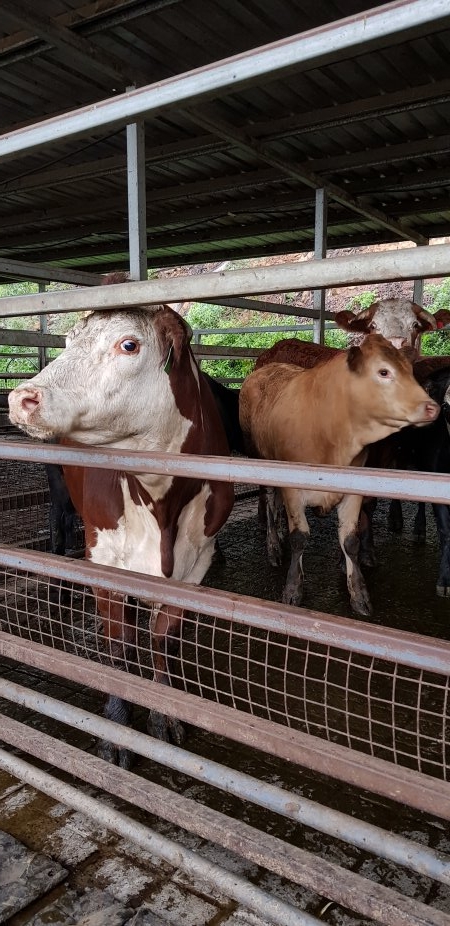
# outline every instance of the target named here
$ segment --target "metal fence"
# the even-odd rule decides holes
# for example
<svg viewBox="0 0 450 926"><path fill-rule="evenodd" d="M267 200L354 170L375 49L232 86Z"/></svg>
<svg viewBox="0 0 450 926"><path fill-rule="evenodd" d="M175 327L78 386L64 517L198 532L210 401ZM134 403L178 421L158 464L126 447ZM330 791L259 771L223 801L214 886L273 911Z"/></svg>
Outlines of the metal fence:
<svg viewBox="0 0 450 926"><path fill-rule="evenodd" d="M448 693L450 674L450 644L310 611L46 555L36 551L18 550L12 522L2 524L1 570L0 655L60 676L257 748L283 759L412 806L450 820ZM102 781L102 787L180 823L268 867L389 926L403 922L445 925L449 917L337 867L262 833L253 836L241 822L192 806L170 792L160 795L148 781L137 787L134 774L105 766L105 762L6 716L1 723L4 741L94 784ZM450 883L450 863L438 853L349 817L270 788L202 758L201 762L171 747L24 688L4 679L0 684L1 696L113 741L117 746L153 756L162 748L162 762L189 770L193 761L198 774L221 787L385 857L395 860L444 883ZM121 465L127 469L179 471L245 481L253 480L255 463L246 460L179 458L163 455L124 454L6 442L0 446L0 456L9 461L17 454L19 462L59 458L104 467ZM310 480L374 494L387 487L399 496L413 495L450 501L450 491L446 477L320 468L260 464L260 478L268 483L311 484ZM153 681L154 638L150 630L155 613L155 601L170 609L184 607L179 650L170 659L170 688ZM120 651L104 635L96 613L96 599L112 594L125 596L131 643ZM85 808L85 797L13 756L0 751L0 765L79 809ZM241 884L238 897L276 923L318 923L290 906L275 910L274 899ZM128 832L124 821L107 818L117 832ZM158 850L169 859L174 849L163 845ZM220 884L220 873L200 873ZM187 856L186 870L199 864ZM231 896L236 896L236 885L226 884ZM147 831L140 836L148 847L150 837ZM99 802L91 812L103 814Z"/></svg>

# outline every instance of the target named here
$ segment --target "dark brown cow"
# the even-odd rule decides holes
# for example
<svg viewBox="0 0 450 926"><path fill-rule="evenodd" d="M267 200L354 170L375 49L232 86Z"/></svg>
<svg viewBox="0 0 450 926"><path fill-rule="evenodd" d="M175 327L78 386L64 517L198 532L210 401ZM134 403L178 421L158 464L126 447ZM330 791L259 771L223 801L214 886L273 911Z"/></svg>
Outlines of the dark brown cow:
<svg viewBox="0 0 450 926"><path fill-rule="evenodd" d="M249 454L268 459L337 466L364 465L367 445L394 433L409 424L422 424L434 421L440 408L415 381L409 361L380 335L372 335L360 346L338 353L326 364L318 364L311 369L300 369L292 364L272 363L255 370L243 383L240 395L240 421ZM280 491L288 519L291 549L291 561L282 599L289 604L300 605L303 592L303 553L310 533L304 509L308 506L317 507L323 514L337 506L339 523L339 540L346 564L348 587L352 606L358 615L367 616L371 611L370 600L358 562L359 543L358 522L362 500L359 496L309 490L285 488ZM278 538L270 505L267 512L267 535L269 555L275 562L279 559Z"/></svg>
<svg viewBox="0 0 450 926"><path fill-rule="evenodd" d="M198 368L189 346L190 332L183 319L167 306L156 306L134 311L94 312L73 330L61 355L34 378L18 386L10 395L10 420L31 435L42 439L143 451L165 451L201 454L229 454L227 439L209 384ZM72 501L85 523L87 556L96 563L197 584L201 582L212 560L215 535L228 517L233 504L233 488L229 484L162 475L138 474L65 466L64 473ZM121 656L136 640L136 618L121 596L99 589L95 591L105 633L114 653ZM166 652L177 645L182 612L162 607L156 615L152 627L155 680L168 685ZM183 728L177 721L154 713L150 718L150 729L160 737L181 741ZM106 704L106 717L128 723L129 707L119 699L111 696ZM127 765L129 756L111 747L105 749L106 758Z"/></svg>

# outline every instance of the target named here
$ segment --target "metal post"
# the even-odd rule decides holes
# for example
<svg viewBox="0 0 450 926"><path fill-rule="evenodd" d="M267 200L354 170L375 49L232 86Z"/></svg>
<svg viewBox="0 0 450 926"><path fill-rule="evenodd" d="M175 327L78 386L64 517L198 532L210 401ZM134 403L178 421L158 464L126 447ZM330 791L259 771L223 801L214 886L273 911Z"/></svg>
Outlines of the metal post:
<svg viewBox="0 0 450 926"><path fill-rule="evenodd" d="M327 211L328 199L326 189L316 189L315 208L315 242L314 255L315 259L325 259L327 251ZM314 328L313 339L315 343L324 344L324 338L325 309L326 297L326 289L313 290L313 308L319 312L319 318L314 319Z"/></svg>
<svg viewBox="0 0 450 926"><path fill-rule="evenodd" d="M417 304L421 306L423 305L424 278L414 280L413 295L413 301Z"/></svg>
<svg viewBox="0 0 450 926"><path fill-rule="evenodd" d="M47 348L44 346L39 346L38 351L39 369L40 371L46 366L47 362ZM39 315L39 327L40 333L46 334L48 330L48 315ZM39 293L42 293L46 291L47 282L39 282Z"/></svg>
<svg viewBox="0 0 450 926"><path fill-rule="evenodd" d="M147 280L147 242L146 219L145 147L145 125L143 121L139 121L127 126L126 132L127 142L127 169L128 203L129 247L130 275L132 280Z"/></svg>

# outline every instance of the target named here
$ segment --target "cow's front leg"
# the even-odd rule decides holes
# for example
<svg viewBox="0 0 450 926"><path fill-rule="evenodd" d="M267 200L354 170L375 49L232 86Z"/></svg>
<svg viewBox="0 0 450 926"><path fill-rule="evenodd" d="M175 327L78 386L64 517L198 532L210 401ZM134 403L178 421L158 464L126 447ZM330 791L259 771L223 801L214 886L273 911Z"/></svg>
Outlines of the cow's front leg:
<svg viewBox="0 0 450 926"><path fill-rule="evenodd" d="M137 623L137 612L129 605L125 604L124 596L101 589L94 589L98 610L101 615L106 646L114 666L129 671L134 671L136 667ZM132 704L115 695L109 695L106 702L103 713L105 718L126 726L130 725L132 713ZM119 747L108 741L102 741L99 745L99 754L102 758L111 763L127 769L131 767L133 757L129 750Z"/></svg>
<svg viewBox="0 0 450 926"><path fill-rule="evenodd" d="M440 559L439 572L436 587L436 592L439 597L446 597L450 596L450 506L439 504L433 504L433 509L439 538L441 555Z"/></svg>
<svg viewBox="0 0 450 926"><path fill-rule="evenodd" d="M305 510L300 493L296 490L284 489L283 497L288 519L291 558L283 593L282 599L285 603L296 606L300 606L303 596L304 577L303 568L303 554L309 538L309 526L305 514Z"/></svg>
<svg viewBox="0 0 450 926"><path fill-rule="evenodd" d="M180 635L184 609L163 605L152 618L151 633L154 674L154 681L164 685L170 686L170 677L168 665L168 660L177 654L179 647ZM149 734L159 739L181 745L185 738L185 729L178 719L150 710L147 726Z"/></svg>
<svg viewBox="0 0 450 926"><path fill-rule="evenodd" d="M347 577L347 583L352 608L359 616L370 616L372 609L366 585L358 562L360 541L358 528L358 524L362 502L362 497L347 494L338 505L339 537L339 542L345 558Z"/></svg>

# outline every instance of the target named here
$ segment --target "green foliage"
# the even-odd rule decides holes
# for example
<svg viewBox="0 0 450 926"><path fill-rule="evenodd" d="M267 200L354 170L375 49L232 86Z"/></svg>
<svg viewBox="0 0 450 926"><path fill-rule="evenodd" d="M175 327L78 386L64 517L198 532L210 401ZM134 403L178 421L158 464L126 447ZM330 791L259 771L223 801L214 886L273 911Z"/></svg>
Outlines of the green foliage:
<svg viewBox="0 0 450 926"><path fill-rule="evenodd" d="M427 310L433 313L442 308L450 308L450 278L446 278L441 284L429 284L424 288L425 299L425 303ZM422 336L421 349L423 355L445 355L450 354L450 331L444 330L445 331L435 332Z"/></svg>
<svg viewBox="0 0 450 926"><path fill-rule="evenodd" d="M376 293L372 291L367 291L355 295L350 299L346 306L346 310L355 310L368 308L372 303L376 301L377 297Z"/></svg>
<svg viewBox="0 0 450 926"><path fill-rule="evenodd" d="M187 316L187 320L193 329L216 328L221 329L220 334L214 335L202 335L201 343L205 345L219 345L230 347L268 348L282 337L297 337L303 340L312 340L312 332L303 331L296 316L274 315L267 322L267 318L261 321L261 316L259 312L246 313L245 322L240 315L219 306L205 306L194 303ZM254 360L238 359L219 359L221 360L202 361L202 370L217 378L242 379L253 370ZM228 328L243 327L265 327L285 324L298 326L298 332L284 332L226 333Z"/></svg>

